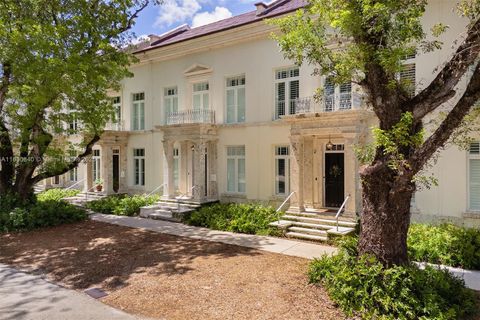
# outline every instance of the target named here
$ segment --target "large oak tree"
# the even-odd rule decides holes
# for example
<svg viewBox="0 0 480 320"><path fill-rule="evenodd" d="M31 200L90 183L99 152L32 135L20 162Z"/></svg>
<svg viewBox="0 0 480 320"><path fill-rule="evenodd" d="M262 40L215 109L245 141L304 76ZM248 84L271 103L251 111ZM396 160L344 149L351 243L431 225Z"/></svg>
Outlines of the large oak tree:
<svg viewBox="0 0 480 320"><path fill-rule="evenodd" d="M478 62L480 50L480 0L450 1L452 9L465 19L466 29L451 43L442 44L437 37L448 29L448 22L438 16L438 24L426 31L420 22L427 8L427 0L309 0L310 5L296 14L276 21L282 32L276 37L286 57L295 61L299 64L308 63L315 65L317 75L330 76L337 84L351 80L359 84L365 93L366 102L378 119L378 126L373 133L375 140L367 163L361 167L360 174L363 192L362 198L363 208L359 249L360 254L372 254L386 265L408 263L407 234L410 223L410 203L424 170L458 131L480 97L480 66ZM440 49L443 45L454 46L454 52L444 64L438 66L432 81L416 94L412 94L407 85L399 80L398 74L402 71L402 62L408 55L426 53ZM435 118L437 126L428 130L424 129L427 118ZM437 110L447 105L452 106L440 116ZM459 85L462 79L466 79L467 86ZM431 0L433 6L437 1Z"/></svg>
<svg viewBox="0 0 480 320"><path fill-rule="evenodd" d="M128 67L132 60L125 47L133 37L129 31L138 15L149 3L160 1L135 0L2 0L0 6L0 197L12 192L24 199L32 194L33 185L47 178L63 174L75 167L91 153L93 145L99 140L105 125L113 117L113 106L107 95L108 89L116 89L123 78L130 75ZM82 138L74 144L70 138L73 133ZM79 156L68 158L74 153ZM77 122L78 126L68 124Z"/></svg>

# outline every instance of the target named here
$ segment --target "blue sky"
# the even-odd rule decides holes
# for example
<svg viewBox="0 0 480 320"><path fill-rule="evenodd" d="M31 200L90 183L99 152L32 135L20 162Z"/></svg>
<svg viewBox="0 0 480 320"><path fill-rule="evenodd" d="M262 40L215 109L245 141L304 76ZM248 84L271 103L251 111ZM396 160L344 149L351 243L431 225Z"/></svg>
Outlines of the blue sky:
<svg viewBox="0 0 480 320"><path fill-rule="evenodd" d="M165 0L164 4L155 6L151 5L141 13L132 31L138 36L153 34L161 34L179 25L186 23L194 27L199 26L246 12L251 11L255 9L254 4L259 0Z"/></svg>

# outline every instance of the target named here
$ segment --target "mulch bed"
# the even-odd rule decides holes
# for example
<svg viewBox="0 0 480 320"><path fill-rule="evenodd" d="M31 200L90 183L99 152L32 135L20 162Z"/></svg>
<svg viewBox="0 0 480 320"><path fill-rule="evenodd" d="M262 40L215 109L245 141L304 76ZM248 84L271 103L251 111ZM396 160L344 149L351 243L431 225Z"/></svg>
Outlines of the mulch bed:
<svg viewBox="0 0 480 320"><path fill-rule="evenodd" d="M308 260L225 244L179 237L91 221L23 233L0 234L0 262L41 274L53 281L73 289L83 291L88 288L99 287L110 294L101 299L104 303L131 313L155 318L170 319L344 319L343 315L334 305L320 286L309 285L307 277Z"/></svg>

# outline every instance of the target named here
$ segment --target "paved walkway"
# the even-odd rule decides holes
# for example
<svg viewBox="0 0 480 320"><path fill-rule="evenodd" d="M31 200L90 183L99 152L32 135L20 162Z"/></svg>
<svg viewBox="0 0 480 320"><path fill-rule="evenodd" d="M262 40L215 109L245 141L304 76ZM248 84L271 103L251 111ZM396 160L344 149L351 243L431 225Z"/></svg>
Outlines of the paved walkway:
<svg viewBox="0 0 480 320"><path fill-rule="evenodd" d="M135 217L131 217L97 214L90 216L94 220L128 227L139 228L161 233L223 243L253 248L260 250L311 259L322 256L324 254L333 254L337 252L336 248L323 245L271 237L242 234L220 231L215 231L210 229L188 226L183 224ZM480 271L473 271L450 267L442 266L457 276L464 279L467 287L480 291Z"/></svg>
<svg viewBox="0 0 480 320"><path fill-rule="evenodd" d="M99 214L90 215L92 220L114 224L128 227L139 228L156 232L178 236L242 246L270 252L311 259L322 256L324 254L332 254L337 252L337 249L333 247L272 237L243 234L221 231L217 231L205 228L195 227L178 223L134 217L119 216Z"/></svg>
<svg viewBox="0 0 480 320"><path fill-rule="evenodd" d="M140 319L108 306L84 294L55 285L46 281L39 276L28 274L18 271L3 264L0 264L0 320L70 320L96 320L100 319L119 320L131 320Z"/></svg>

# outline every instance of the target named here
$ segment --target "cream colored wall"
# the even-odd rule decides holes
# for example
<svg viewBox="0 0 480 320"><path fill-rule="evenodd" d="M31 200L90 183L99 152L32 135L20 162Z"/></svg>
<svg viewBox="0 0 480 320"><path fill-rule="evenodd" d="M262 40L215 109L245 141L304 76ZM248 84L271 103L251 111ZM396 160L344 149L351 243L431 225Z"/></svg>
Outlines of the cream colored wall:
<svg viewBox="0 0 480 320"><path fill-rule="evenodd" d="M197 63L213 69L209 76L211 108L215 110L219 127L217 180L220 195L226 195L226 147L230 145L246 145L246 172L247 194L241 199L258 200L271 200L274 193L274 145L289 145L290 130L287 125L272 121L274 114L274 73L276 69L291 66L291 62L285 60L275 42L266 38L254 40L187 55L174 59L148 63L133 67L134 78L124 79L122 85L122 112L127 128L130 128L131 94L138 92L145 92L145 108L146 131L131 134L128 145L128 184L132 191L142 192L146 190L150 190L163 183L164 167L162 136L160 129L154 128L164 122L163 89L167 87L178 86L179 96L179 110L191 109L191 85L183 72ZM439 186L418 192L416 196L416 206L421 213L428 215L439 215L460 218L467 209L467 153L455 147L450 147L442 153L436 165L430 171L439 179ZM417 67L417 80L419 89L428 84L438 71L437 67L447 60L451 55L453 42L464 29L465 21L460 20L452 11L452 0L436 0L430 2L425 16L423 20L427 30L437 22L442 21L449 25L447 32L440 38L445 44L442 50L426 54L420 53L415 60ZM246 123L238 125L223 125L225 117L225 78L245 73L246 79ZM146 148L146 187L138 189L133 187L133 148ZM300 97L312 96L315 90L321 83L320 79L311 76L313 69L308 66L302 66L300 73Z"/></svg>

